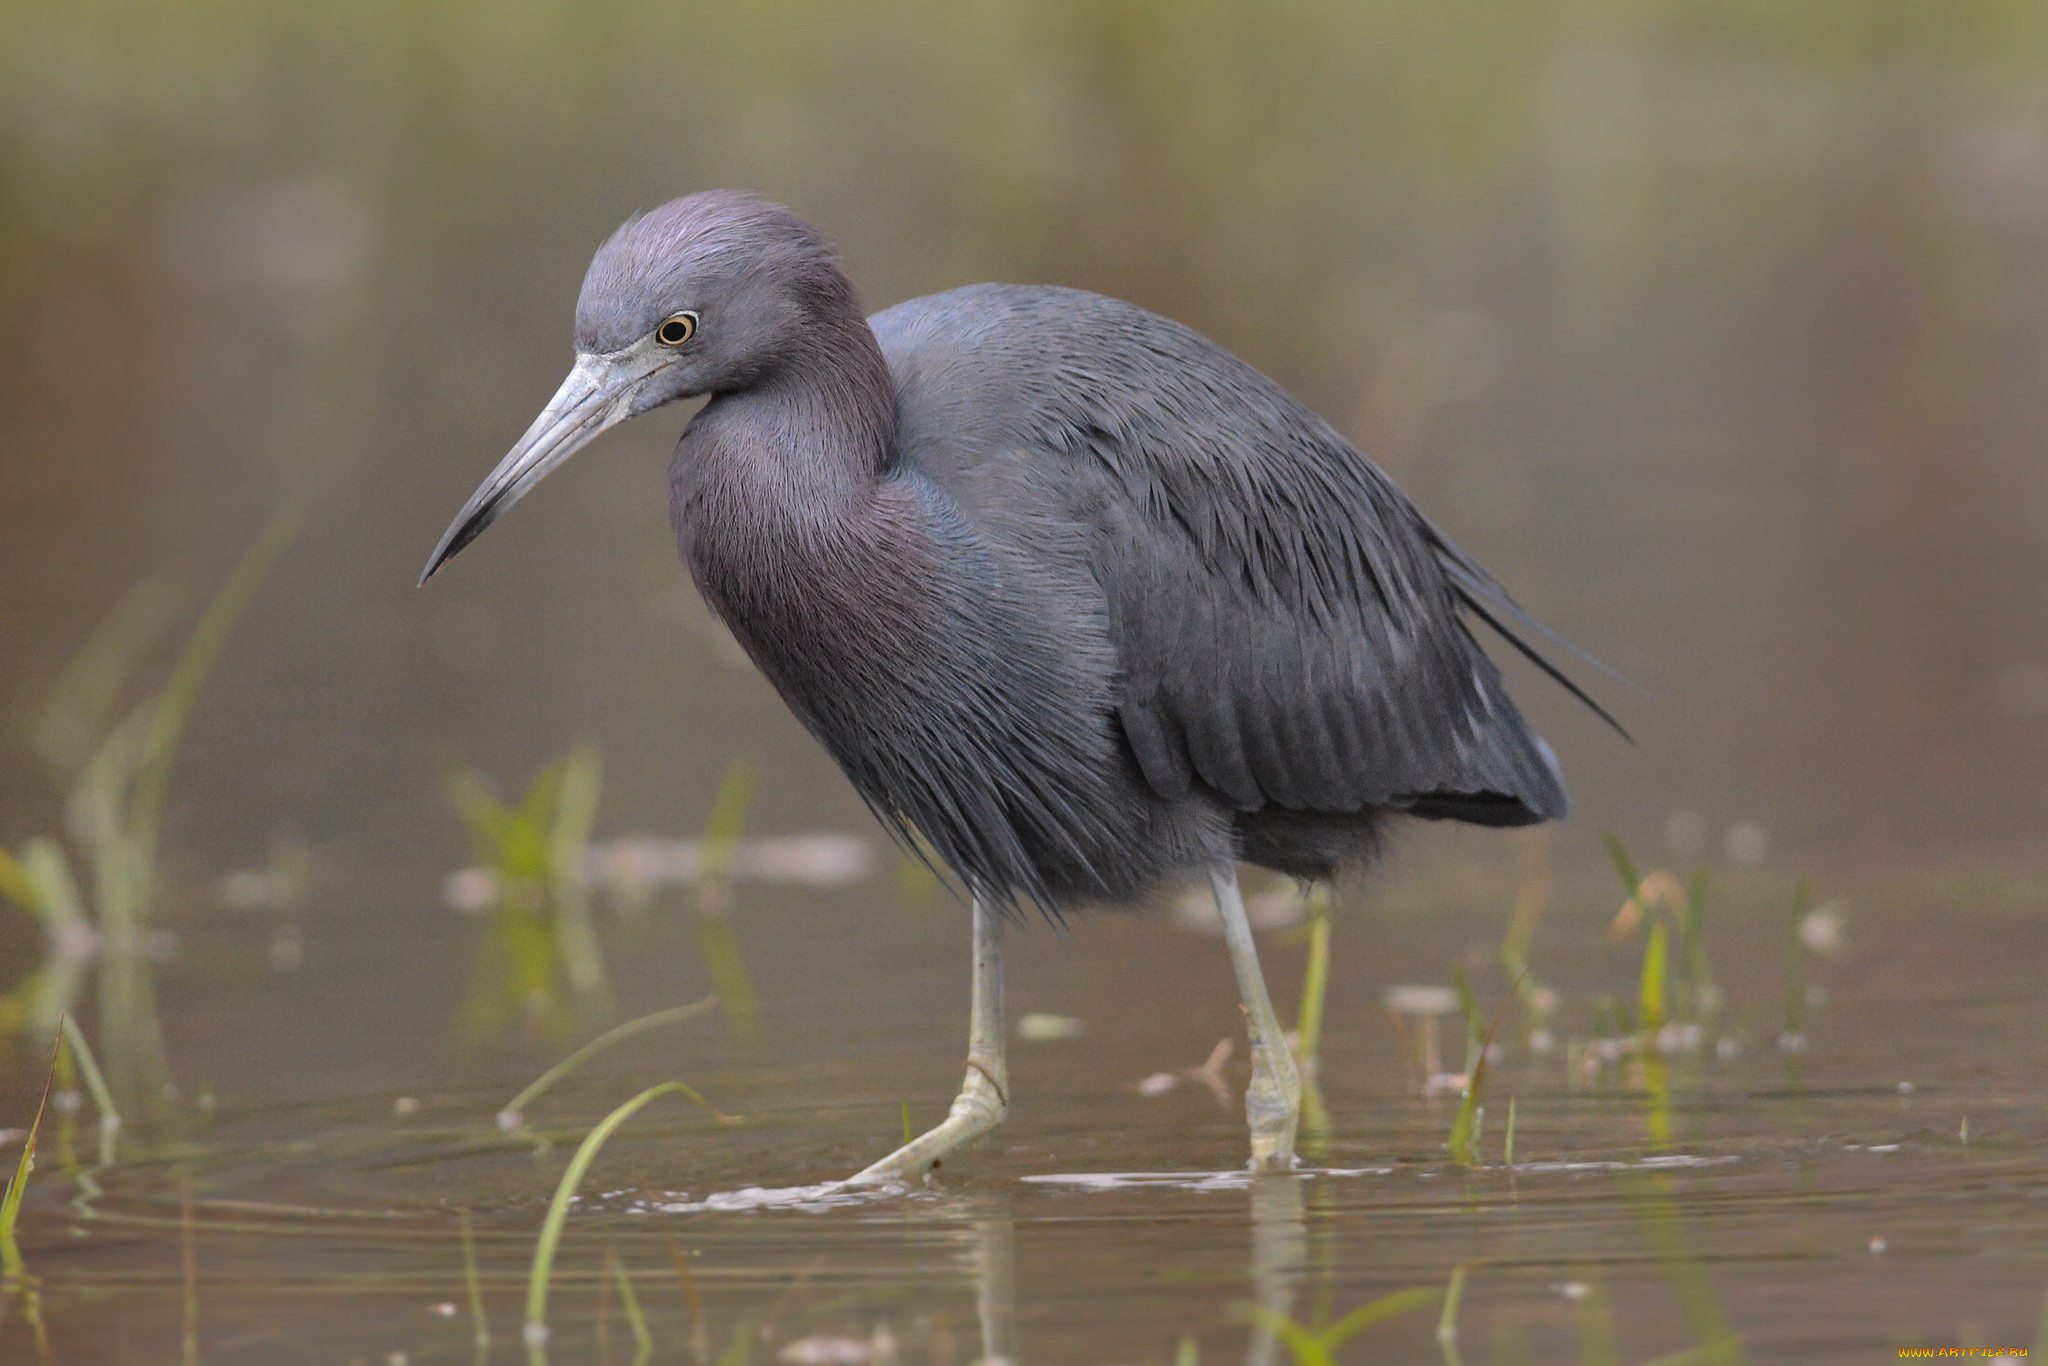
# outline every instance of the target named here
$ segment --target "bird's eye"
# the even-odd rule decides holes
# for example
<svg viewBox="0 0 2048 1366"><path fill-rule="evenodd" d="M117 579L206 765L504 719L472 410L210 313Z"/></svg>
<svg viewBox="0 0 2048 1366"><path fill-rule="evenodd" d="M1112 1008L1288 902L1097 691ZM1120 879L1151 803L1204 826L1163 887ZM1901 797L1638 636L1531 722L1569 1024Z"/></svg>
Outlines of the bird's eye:
<svg viewBox="0 0 2048 1366"><path fill-rule="evenodd" d="M663 322L655 331L655 338L660 344L670 347L680 347L689 341L695 334L698 324L698 316L695 312L685 311L672 316Z"/></svg>

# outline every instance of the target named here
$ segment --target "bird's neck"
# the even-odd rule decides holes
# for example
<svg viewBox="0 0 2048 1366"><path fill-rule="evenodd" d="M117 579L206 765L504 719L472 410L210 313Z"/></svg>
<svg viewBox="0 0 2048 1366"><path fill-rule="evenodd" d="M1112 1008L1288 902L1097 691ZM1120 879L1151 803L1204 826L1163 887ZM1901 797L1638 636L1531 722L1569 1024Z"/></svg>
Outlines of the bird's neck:
<svg viewBox="0 0 2048 1366"><path fill-rule="evenodd" d="M691 423L671 466L672 517L682 558L707 603L806 721L816 697L877 686L876 672L902 668L871 643L878 636L909 646L906 612L930 577L917 559L916 507L890 471L895 431L895 395L885 360L863 318L858 333L841 338L834 362L793 368L762 385L714 399Z"/></svg>
<svg viewBox="0 0 2048 1366"><path fill-rule="evenodd" d="M688 513L754 520L794 517L799 521L845 518L867 500L890 463L896 424L895 397L887 364L868 324L849 304L846 317L827 317L808 329L798 350L748 388L715 396L686 431L672 470L679 532Z"/></svg>

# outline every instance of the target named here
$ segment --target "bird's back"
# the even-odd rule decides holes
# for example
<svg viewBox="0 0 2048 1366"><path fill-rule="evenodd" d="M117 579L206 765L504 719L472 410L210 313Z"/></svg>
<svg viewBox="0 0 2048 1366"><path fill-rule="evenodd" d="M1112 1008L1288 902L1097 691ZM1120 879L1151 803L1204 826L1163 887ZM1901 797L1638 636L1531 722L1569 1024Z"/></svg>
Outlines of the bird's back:
<svg viewBox="0 0 2048 1366"><path fill-rule="evenodd" d="M1246 858L1301 875L1326 875L1365 852L1376 813L1389 809L1502 826L1562 816L1566 793L1548 748L1530 730L1458 615L1463 606L1497 621L1519 612L1473 562L1445 540L1373 464L1277 384L1192 330L1119 300L1062 288L979 285L906 302L871 318L898 390L897 475L930 482L990 545L1049 576L1063 597L1095 599L1117 669L1109 691L1137 773L1160 802L1210 801L1230 811Z"/></svg>

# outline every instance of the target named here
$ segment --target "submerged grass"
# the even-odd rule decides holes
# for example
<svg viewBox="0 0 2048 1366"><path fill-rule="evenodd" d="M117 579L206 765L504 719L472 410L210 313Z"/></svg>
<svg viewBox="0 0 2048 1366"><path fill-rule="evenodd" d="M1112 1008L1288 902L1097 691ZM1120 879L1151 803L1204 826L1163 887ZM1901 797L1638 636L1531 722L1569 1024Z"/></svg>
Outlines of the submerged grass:
<svg viewBox="0 0 2048 1366"><path fill-rule="evenodd" d="M1336 1366L1336 1351L1353 1337L1385 1321L1432 1306L1445 1298L1445 1291L1432 1287L1416 1287L1387 1294L1352 1311L1323 1329L1314 1330L1264 1305L1250 1304L1244 1306L1255 1327L1277 1339L1289 1352L1296 1366ZM1462 1290L1462 1279L1453 1282Z"/></svg>
<svg viewBox="0 0 2048 1366"><path fill-rule="evenodd" d="M728 765L719 784L704 834L696 900L699 945L735 1041L753 1047L761 1041L759 1000L733 932L730 916L733 900L731 868L758 782L758 769L750 760L736 759Z"/></svg>
<svg viewBox="0 0 2048 1366"><path fill-rule="evenodd" d="M709 1110L722 1120L729 1120L693 1088L677 1080L653 1085L614 1109L582 1140L566 1168L551 1199L536 1245L529 1281L523 1335L530 1352L537 1359L547 1340L546 1308L552 1270L568 1211L592 1162L613 1133L644 1106L666 1095L682 1095Z"/></svg>
<svg viewBox="0 0 2048 1366"><path fill-rule="evenodd" d="M1319 1085L1319 1051L1328 989L1332 930L1332 901L1329 886L1319 883L1308 892L1307 905L1310 919L1307 926L1308 948L1294 1046L1302 1084L1301 1119L1302 1146L1307 1156L1318 1159L1325 1155L1333 1125Z"/></svg>
<svg viewBox="0 0 2048 1366"><path fill-rule="evenodd" d="M47 1330L43 1321L40 1286L29 1272L18 1241L18 1223L29 1180L34 1170L39 1135L55 1081L56 1061L55 1052L38 1105L23 1144L23 1151L0 1202L0 1318L8 1304L18 1297L23 1305L23 1316L36 1342L39 1360L48 1360Z"/></svg>
<svg viewBox="0 0 2048 1366"><path fill-rule="evenodd" d="M607 991L606 973L591 917L584 869L590 835L602 790L602 756L594 745L582 744L537 774L517 803L501 802L481 773L451 762L444 771L444 785L490 878L487 898L496 929L464 1013L472 1032L489 1032L518 1017L536 1023L560 1023L569 1002L602 1003Z"/></svg>
<svg viewBox="0 0 2048 1366"><path fill-rule="evenodd" d="M473 1327L473 1338L480 1361L487 1356L491 1340L481 1287L481 1281L476 1252L473 1215L465 1209L460 1215L460 1229L466 1294Z"/></svg>
<svg viewBox="0 0 2048 1366"><path fill-rule="evenodd" d="M607 1259L612 1277L617 1286L623 1311L636 1342L635 1366L644 1366L651 1357L654 1345L652 1336L634 1290L630 1271L615 1253L608 1253Z"/></svg>
<svg viewBox="0 0 2048 1366"><path fill-rule="evenodd" d="M1511 986L1510 994L1496 1011L1494 1018L1474 1040L1469 1048L1467 1080L1447 1144L1453 1160L1462 1166L1471 1167L1480 1165L1478 1143L1489 1057L1494 1037L1508 1009L1517 999ZM1477 1007L1462 971L1456 977L1469 1033L1477 1027ZM1508 1150L1512 1162L1512 1133L1511 1129Z"/></svg>
<svg viewBox="0 0 2048 1366"><path fill-rule="evenodd" d="M0 1029L54 1033L87 988L87 966L96 959L99 1035L107 1054L104 1087L132 1117L159 1103L169 1073L156 1012L150 923L157 886L157 859L170 779L186 725L231 633L298 531L300 508L294 500L273 517L206 603L161 686L121 714L120 701L133 673L178 618L183 596L165 580L150 580L130 592L83 646L60 677L34 733L35 747L65 796L69 847L50 836L30 840L19 856L0 859L0 892L42 922L50 945L45 963L0 1001ZM73 872L74 857L90 876L82 882Z"/></svg>
<svg viewBox="0 0 2048 1366"><path fill-rule="evenodd" d="M24 1282L29 1274L19 1246L17 1229L21 1209L31 1174L35 1169L35 1155L42 1122L46 1112L56 1075L56 1060L53 1052L51 1066L34 1117L24 1140L22 1153L0 1203L0 1275L12 1282Z"/></svg>
<svg viewBox="0 0 2048 1366"><path fill-rule="evenodd" d="M67 1014L61 1018L60 1036L65 1053L75 1063L99 1114L98 1137L98 1166L111 1167L116 1162L117 1142L123 1122L113 1096L90 1046L73 1018Z"/></svg>

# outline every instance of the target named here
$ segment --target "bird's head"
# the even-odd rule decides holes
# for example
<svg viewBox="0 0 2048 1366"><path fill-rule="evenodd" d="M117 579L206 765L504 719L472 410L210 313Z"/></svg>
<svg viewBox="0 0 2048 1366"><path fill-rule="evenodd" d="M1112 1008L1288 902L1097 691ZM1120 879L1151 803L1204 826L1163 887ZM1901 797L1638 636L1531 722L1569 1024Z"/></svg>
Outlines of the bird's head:
<svg viewBox="0 0 2048 1366"><path fill-rule="evenodd" d="M743 390L763 384L806 353L821 324L860 312L830 243L790 211L743 192L712 191L679 198L623 224L592 258L576 310L576 363L554 398L463 507L430 557L421 584L544 477L603 430L676 399Z"/></svg>

